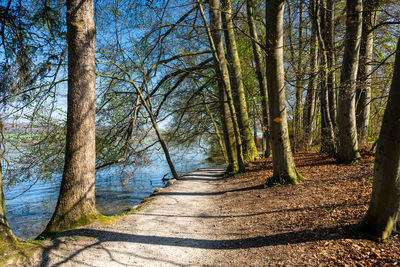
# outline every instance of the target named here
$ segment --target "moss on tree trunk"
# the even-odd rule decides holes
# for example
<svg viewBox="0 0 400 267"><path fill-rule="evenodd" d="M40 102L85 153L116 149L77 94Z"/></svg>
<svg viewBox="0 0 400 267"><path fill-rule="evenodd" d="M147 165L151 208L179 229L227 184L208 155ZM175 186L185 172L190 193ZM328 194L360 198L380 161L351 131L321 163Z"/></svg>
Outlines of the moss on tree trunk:
<svg viewBox="0 0 400 267"><path fill-rule="evenodd" d="M224 10L222 13L222 17L224 28L224 33L227 52L230 69L231 83L231 89L237 114L237 118L243 149L243 155L245 162L259 158L259 155L252 135L250 123L248 114L246 98L243 81L239 56L237 47L232 19L232 4L231 0L223 0Z"/></svg>
<svg viewBox="0 0 400 267"><path fill-rule="evenodd" d="M360 226L360 230L376 239L383 241L390 236L393 230L395 230L400 218L400 104L400 37L398 40L393 77L387 105L382 122L382 126L376 151L375 160L373 188L370 205L366 215Z"/></svg>
<svg viewBox="0 0 400 267"><path fill-rule="evenodd" d="M67 129L65 160L64 170L56 209L43 234L45 235L69 229L92 222L101 216L98 212L95 205L95 79L95 40L96 34L93 16L93 1L68 0L67 5L67 30L68 52L68 96Z"/></svg>

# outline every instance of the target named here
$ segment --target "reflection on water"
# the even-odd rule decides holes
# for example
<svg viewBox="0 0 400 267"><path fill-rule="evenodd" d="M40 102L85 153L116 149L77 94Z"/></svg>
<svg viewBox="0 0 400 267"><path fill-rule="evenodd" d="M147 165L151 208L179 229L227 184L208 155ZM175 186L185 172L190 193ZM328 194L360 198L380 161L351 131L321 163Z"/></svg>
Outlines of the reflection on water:
<svg viewBox="0 0 400 267"><path fill-rule="evenodd" d="M153 192L155 188L164 186L162 179L166 173L170 179L171 176L169 168L162 155L156 155L152 161L152 165L137 169L132 177L130 177L128 171L123 171L120 167L116 166L101 170L96 173L96 205L99 211L106 215L119 213L139 203L144 198L148 196ZM34 238L43 230L51 217L56 205L61 179L61 175L57 174L51 182L39 182L33 186L30 190L21 195L19 195L31 185L28 183L22 183L14 187L6 188L6 207L8 219L13 232L19 237L24 238ZM178 174L182 174L200 168L209 166L209 164L204 162L205 155L192 153L179 157L175 157L175 164Z"/></svg>

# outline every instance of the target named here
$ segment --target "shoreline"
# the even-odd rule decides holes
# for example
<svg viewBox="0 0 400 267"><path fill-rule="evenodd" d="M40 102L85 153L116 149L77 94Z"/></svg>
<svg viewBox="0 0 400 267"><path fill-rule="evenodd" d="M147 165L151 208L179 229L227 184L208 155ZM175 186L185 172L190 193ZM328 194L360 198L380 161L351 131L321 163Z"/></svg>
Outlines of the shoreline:
<svg viewBox="0 0 400 267"><path fill-rule="evenodd" d="M58 191L57 187L62 177L56 177L54 181L46 181L37 183L32 189L16 199L12 199L28 186L23 183L16 187L6 191L6 206L8 218L12 229L16 236L24 240L30 240L35 238L39 234L50 219L58 197ZM157 167L156 172L153 172L153 167L148 169L146 168L137 173L136 181L133 177L130 182L122 187L119 182L119 174L118 167L114 170L98 173L96 179L96 188L101 190L96 198L96 205L103 215L108 216L113 216L121 214L140 204L145 199L151 196L157 189L166 187L168 183L162 183L162 177L166 170L165 166ZM192 166L183 162L182 169L187 169ZM195 165L195 169L180 175L183 176L198 169ZM204 163L199 164L201 167ZM128 191L125 191L127 187Z"/></svg>

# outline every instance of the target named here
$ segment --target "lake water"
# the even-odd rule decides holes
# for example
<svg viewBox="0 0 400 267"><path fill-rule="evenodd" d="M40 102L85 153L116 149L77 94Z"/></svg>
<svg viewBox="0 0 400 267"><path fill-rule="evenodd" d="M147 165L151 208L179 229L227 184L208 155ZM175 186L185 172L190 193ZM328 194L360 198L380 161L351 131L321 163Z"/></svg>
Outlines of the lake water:
<svg viewBox="0 0 400 267"><path fill-rule="evenodd" d="M96 206L101 213L108 215L120 213L129 208L140 203L142 199L150 195L156 188L166 186L162 179L166 173L168 178L171 178L170 170L162 154L158 153L153 156L152 165L137 169L132 177L129 176L129 170L123 171L121 167L116 166L101 170L96 172ZM22 183L16 186L5 188L7 217L14 234L22 238L33 238L42 232L50 219L55 208L59 191L59 187L61 180L61 174L57 174L51 181L45 182L39 182L34 185L26 192L21 195L30 185L29 183ZM191 152L173 156L176 170L180 175L200 168L209 167L210 163L205 162L206 155L199 153Z"/></svg>

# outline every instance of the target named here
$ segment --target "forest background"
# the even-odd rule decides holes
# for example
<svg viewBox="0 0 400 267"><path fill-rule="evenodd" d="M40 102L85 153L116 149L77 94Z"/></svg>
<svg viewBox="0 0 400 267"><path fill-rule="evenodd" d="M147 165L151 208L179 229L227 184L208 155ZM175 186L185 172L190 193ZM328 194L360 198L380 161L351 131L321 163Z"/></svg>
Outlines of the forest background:
<svg viewBox="0 0 400 267"><path fill-rule="evenodd" d="M292 153L309 150L332 154L340 162L355 164L361 160L360 150L374 150L377 145L392 79L394 86L396 76L394 58L399 31L399 4L395 1L358 0L354 1L315 0L281 1L168 1L99 1L91 3L96 30L95 57L96 169L118 164L126 166L140 166L147 163L147 150L159 143L169 165L173 177L178 178L167 148L195 144L206 148L212 158L218 158L227 163L229 172L244 172L249 162L260 157L258 150L265 157L273 156L274 176L268 180L268 184L281 183L296 184L304 178L295 168ZM68 154L66 102L70 40L67 36L65 1L36 0L12 1L3 1L0 8L1 20L0 69L2 137L2 187L25 181L47 180L54 173L64 172L64 155ZM4 197L1 197L3 209L1 213L3 226L7 228L4 207ZM68 226L59 226L45 230L49 232L62 230ZM384 226L380 238L385 239L389 234ZM18 151L18 158L6 151ZM397 223L397 214L391 228Z"/></svg>

